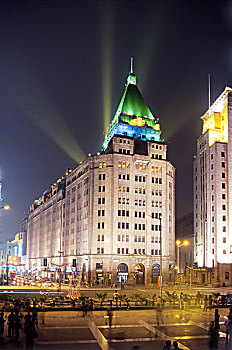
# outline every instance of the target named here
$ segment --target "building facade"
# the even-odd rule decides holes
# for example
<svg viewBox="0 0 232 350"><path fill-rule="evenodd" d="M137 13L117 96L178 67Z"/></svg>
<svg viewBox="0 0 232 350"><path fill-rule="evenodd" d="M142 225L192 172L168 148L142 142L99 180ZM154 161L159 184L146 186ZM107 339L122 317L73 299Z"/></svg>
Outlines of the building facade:
<svg viewBox="0 0 232 350"><path fill-rule="evenodd" d="M232 143L232 89L227 86L222 93L210 107L206 113L201 118L203 121L203 127L202 134L197 141L197 153L193 163L194 185L194 261L197 262L199 267L206 267L211 268L215 267L219 264L231 264L232 252L231 248L232 242Z"/></svg>
<svg viewBox="0 0 232 350"><path fill-rule="evenodd" d="M128 78L124 94L114 117L108 129L101 152L90 156L73 170L68 169L63 177L59 179L31 206L28 220L27 241L27 268L31 273L46 274L52 278L57 278L57 271L61 271L63 278L67 278L67 274L77 275L83 280L99 283L110 284L123 281L128 282L134 280L138 283L157 283L160 266L160 249L162 254L163 271L167 273L169 268L175 261L175 168L167 159L167 146L161 138L160 124L147 106L137 86L135 74L131 71Z"/></svg>

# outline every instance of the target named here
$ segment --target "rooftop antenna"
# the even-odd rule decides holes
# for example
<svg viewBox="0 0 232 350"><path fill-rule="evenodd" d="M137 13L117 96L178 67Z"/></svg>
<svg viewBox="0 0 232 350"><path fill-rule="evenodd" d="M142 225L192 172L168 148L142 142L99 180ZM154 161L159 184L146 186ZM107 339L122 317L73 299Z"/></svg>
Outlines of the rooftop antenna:
<svg viewBox="0 0 232 350"><path fill-rule="evenodd" d="M210 102L211 98L210 93L210 74L208 74L208 96L209 110L209 115L210 113Z"/></svg>
<svg viewBox="0 0 232 350"><path fill-rule="evenodd" d="M131 57L131 69L130 73L133 73L131 74L135 73L133 71L133 57Z"/></svg>

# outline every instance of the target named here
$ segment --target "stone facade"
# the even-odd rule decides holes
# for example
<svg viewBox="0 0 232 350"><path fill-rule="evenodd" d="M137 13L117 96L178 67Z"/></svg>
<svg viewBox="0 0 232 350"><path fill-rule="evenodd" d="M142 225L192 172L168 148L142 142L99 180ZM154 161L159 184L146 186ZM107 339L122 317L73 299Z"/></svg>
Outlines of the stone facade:
<svg viewBox="0 0 232 350"><path fill-rule="evenodd" d="M114 117L110 125L101 152L90 156L73 170L68 169L63 177L59 179L32 205L28 219L27 242L28 272L45 275L52 278L58 278L61 270L62 278L67 279L69 274L82 280L110 285L117 282L157 283L160 270L160 260L162 260L163 276L170 276L169 267L173 265L175 260L175 168L167 159L167 144L160 138L161 132L159 122L151 113L137 87L134 73L130 72L124 94Z"/></svg>
<svg viewBox="0 0 232 350"><path fill-rule="evenodd" d="M41 204L31 210L28 223L28 250L29 270L42 270L44 258L47 258L47 269L65 265L79 272L84 279L93 280L100 279L102 272L104 277L116 282L119 273L118 268L120 263L126 264L128 268L128 274L126 278L133 278L137 271L144 283L154 282L151 269L154 264L159 265L160 258L159 254L160 214L163 216L161 220L163 267L167 271L170 265L175 261L175 170L172 164L166 160L166 145L153 142L148 143L149 154L145 155L134 154L134 140L115 136L112 141L114 153L91 156L52 187L47 199L41 199ZM122 149L129 149L131 154L124 154L118 153L119 144ZM156 152L162 155L162 159L153 158ZM74 258L76 262L76 269L72 268ZM139 269L138 264L141 264L141 272Z"/></svg>
<svg viewBox="0 0 232 350"><path fill-rule="evenodd" d="M197 141L197 154L194 160L193 174L194 178L194 228L195 238L194 247L195 254L194 261L197 262L199 267L206 267L211 268L215 267L219 264L231 263L231 254L232 234L231 230L232 184L232 173L231 142L232 132L231 128L232 118L231 104L232 94L232 89L227 87L201 119L203 119L203 133Z"/></svg>

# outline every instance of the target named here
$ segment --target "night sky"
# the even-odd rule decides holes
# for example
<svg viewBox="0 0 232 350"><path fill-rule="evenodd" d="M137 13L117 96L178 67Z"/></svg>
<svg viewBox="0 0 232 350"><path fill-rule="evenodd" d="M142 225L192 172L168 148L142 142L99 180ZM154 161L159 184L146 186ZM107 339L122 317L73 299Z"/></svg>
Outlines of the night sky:
<svg viewBox="0 0 232 350"><path fill-rule="evenodd" d="M89 153L97 153L101 147L105 128L113 117L124 90L124 86L130 69L130 56L134 57L134 65L139 87L154 116L159 116L164 139L168 142L169 158L176 168L176 214L177 218L192 212L192 159L196 151L196 139L200 136L202 124L200 118L208 106L208 73L211 73L211 102L228 86L232 86L232 1L113 1L8 1L0 0L0 125L1 135L0 158L0 179L3 185L2 192L3 204L9 204L12 208L8 212L1 210L0 225L0 240L12 238L19 230L19 225L30 205L54 182L63 174L67 168L72 168Z"/></svg>

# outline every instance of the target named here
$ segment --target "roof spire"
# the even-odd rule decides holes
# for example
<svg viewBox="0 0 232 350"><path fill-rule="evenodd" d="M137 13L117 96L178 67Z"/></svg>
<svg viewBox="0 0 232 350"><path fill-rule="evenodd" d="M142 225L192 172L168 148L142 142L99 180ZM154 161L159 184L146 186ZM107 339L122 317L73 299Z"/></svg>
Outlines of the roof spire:
<svg viewBox="0 0 232 350"><path fill-rule="evenodd" d="M129 75L127 79L127 85L131 84L136 85L136 77L134 71L133 62L134 64L134 59L135 58L131 57L131 65Z"/></svg>
<svg viewBox="0 0 232 350"><path fill-rule="evenodd" d="M131 59L131 68L130 73L133 74L134 73L133 70L133 60L134 60L132 56Z"/></svg>

